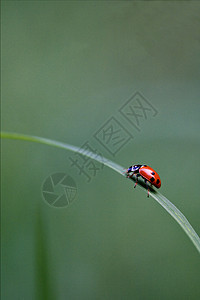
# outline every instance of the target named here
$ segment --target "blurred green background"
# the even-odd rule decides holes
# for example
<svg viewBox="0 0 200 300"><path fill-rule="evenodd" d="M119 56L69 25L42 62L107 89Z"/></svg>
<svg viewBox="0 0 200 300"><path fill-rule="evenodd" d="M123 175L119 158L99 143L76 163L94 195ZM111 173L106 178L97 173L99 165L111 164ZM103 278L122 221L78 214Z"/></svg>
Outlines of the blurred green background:
<svg viewBox="0 0 200 300"><path fill-rule="evenodd" d="M199 55L200 3L195 1L136 2L128 1L79 1L2 1L2 130L42 136L80 146L86 141L108 158L125 167L135 163L146 163L159 172L162 180L161 192L183 212L200 236L199 157L200 66ZM106 167L93 177L90 183L71 166L69 158L74 156L70 152L42 145L19 141L3 140L2 145L3 154L2 161L2 299L157 299L200 299L200 256L193 245L177 223L151 198L147 199L145 193L139 189L134 190L132 183ZM41 189L44 179L54 172L63 172L70 175L76 182L78 191L75 201L66 208L57 209L48 205L42 198ZM135 137L114 156L95 140L94 134L112 115ZM140 133L119 114L119 109L138 90L159 112L154 118L149 114L147 119L142 121Z"/></svg>

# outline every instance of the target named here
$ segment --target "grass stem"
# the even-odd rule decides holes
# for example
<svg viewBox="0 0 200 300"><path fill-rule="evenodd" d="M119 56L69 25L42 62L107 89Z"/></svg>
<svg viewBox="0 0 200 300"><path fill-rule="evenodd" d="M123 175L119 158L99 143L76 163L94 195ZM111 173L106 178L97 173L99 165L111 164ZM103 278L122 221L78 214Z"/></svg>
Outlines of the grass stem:
<svg viewBox="0 0 200 300"><path fill-rule="evenodd" d="M112 169L117 172L123 176L125 176L125 171L126 169L110 160L107 159L101 156L89 151L87 152L83 152L83 149L79 148L79 147L53 140L45 138L34 136L15 133L9 132L0 132L0 138L21 140L43 144L60 148L82 154L101 163ZM152 188L150 188L149 194L173 217L182 228L191 240L200 254L200 239L199 237L193 228L184 215L180 212L176 206L172 204L169 200L160 193ZM138 186L143 189L146 194L146 187L143 181L138 181ZM134 177L129 179L135 181Z"/></svg>

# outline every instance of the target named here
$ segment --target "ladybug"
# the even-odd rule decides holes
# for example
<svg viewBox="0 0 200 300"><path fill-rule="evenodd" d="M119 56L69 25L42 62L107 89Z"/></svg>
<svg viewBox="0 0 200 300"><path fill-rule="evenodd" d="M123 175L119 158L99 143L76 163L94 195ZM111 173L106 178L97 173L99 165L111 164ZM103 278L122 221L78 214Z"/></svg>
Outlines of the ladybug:
<svg viewBox="0 0 200 300"><path fill-rule="evenodd" d="M141 176L144 180L147 186L148 190L148 195L147 195L149 198L149 187L147 183L147 182L152 183L150 184L156 187L156 188L160 188L161 186L161 181L159 176L157 172L150 167L146 165L134 165L130 167L129 167L126 172L126 176L129 178L133 177L134 174L136 176L136 180L134 188L135 188L138 182L138 177L140 177Z"/></svg>

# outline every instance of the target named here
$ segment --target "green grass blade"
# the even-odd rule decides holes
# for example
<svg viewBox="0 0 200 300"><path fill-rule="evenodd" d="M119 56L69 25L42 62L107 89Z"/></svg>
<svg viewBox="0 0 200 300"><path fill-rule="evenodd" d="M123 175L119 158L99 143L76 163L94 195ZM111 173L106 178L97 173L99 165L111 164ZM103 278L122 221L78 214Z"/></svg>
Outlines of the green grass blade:
<svg viewBox="0 0 200 300"><path fill-rule="evenodd" d="M92 152L83 152L83 149L72 145L40 137L15 133L7 132L1 132L0 134L1 138L21 140L39 143L56 147L82 154L101 163L112 169L117 172L123 176L125 176L125 171L126 169L110 160L103 157ZM165 197L163 195L152 188L150 188L149 194L173 217L182 228L191 240L195 246L200 254L200 239L196 232L182 213ZM146 188L143 181L139 181L138 186L142 188L146 192ZM134 177L129 179L135 181Z"/></svg>
<svg viewBox="0 0 200 300"><path fill-rule="evenodd" d="M50 270L50 266L49 255L47 255L48 251L49 251L45 223L43 218L43 214L41 210L41 205L37 211L37 212L35 220L36 220L35 229L35 252L34 250L35 256L35 279L37 284L36 285L36 299L38 300L42 300L46 299L51 300L56 299L56 295L55 286L53 283L52 276Z"/></svg>

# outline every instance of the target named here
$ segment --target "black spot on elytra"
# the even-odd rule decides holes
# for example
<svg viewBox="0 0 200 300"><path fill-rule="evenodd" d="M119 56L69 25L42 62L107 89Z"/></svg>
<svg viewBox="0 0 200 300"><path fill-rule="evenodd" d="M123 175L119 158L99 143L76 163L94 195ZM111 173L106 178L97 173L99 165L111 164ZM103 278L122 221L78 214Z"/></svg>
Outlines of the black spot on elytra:
<svg viewBox="0 0 200 300"><path fill-rule="evenodd" d="M160 180L158 178L156 182L158 185L160 182Z"/></svg>
<svg viewBox="0 0 200 300"><path fill-rule="evenodd" d="M152 182L156 179L153 177L151 177L150 180Z"/></svg>
<svg viewBox="0 0 200 300"><path fill-rule="evenodd" d="M152 175L155 175L155 172L151 172Z"/></svg>

